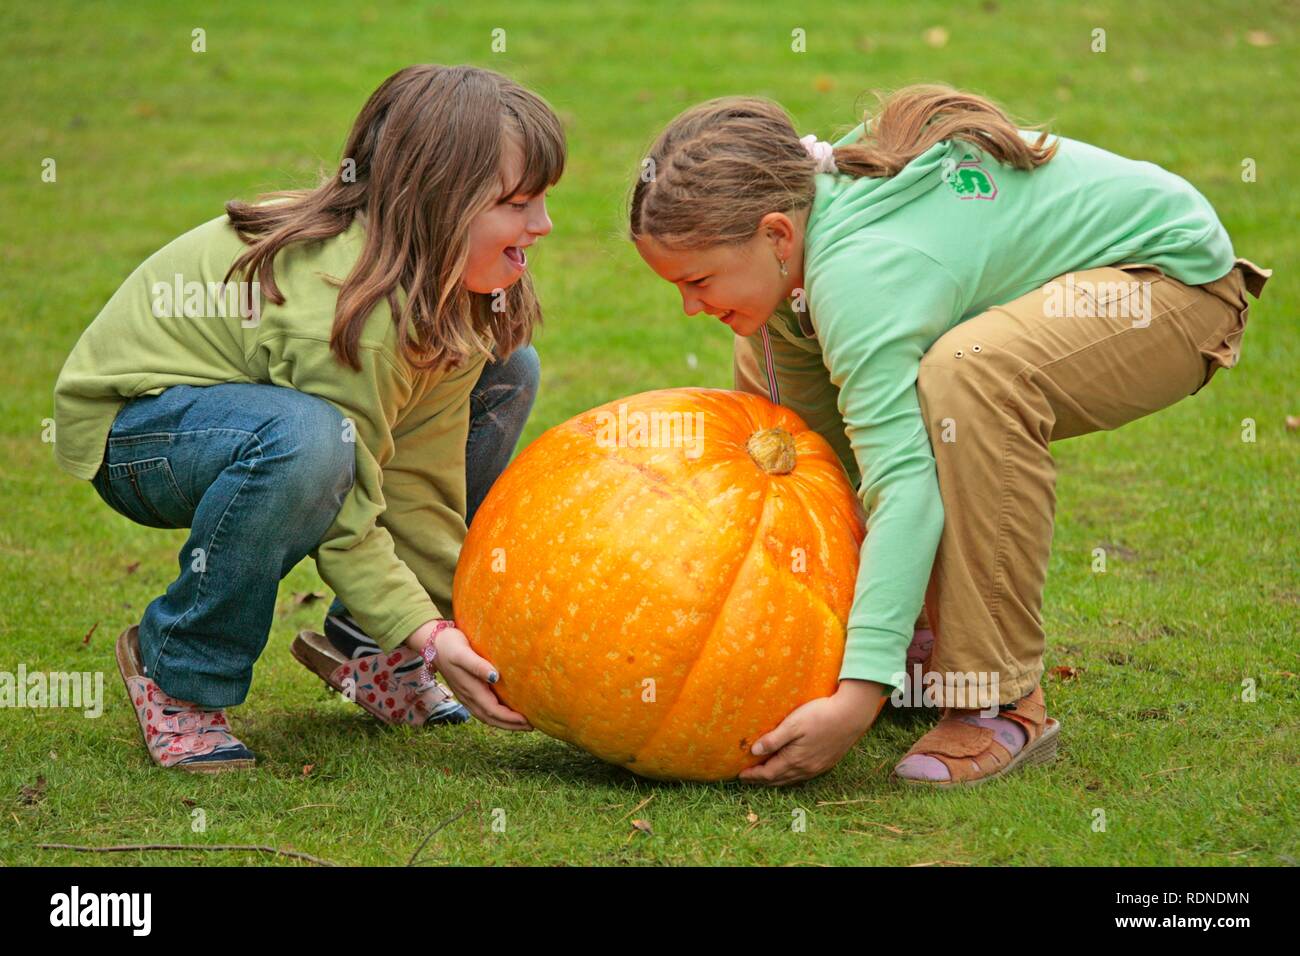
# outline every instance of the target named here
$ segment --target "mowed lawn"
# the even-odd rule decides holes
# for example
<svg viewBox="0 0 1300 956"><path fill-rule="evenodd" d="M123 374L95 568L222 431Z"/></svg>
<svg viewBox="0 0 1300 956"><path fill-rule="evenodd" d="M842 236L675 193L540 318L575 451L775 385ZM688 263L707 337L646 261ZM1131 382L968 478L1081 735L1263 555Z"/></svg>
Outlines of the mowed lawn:
<svg viewBox="0 0 1300 956"><path fill-rule="evenodd" d="M0 708L0 863L39 864L303 862L236 852L73 853L36 844L252 844L288 848L340 863L404 864L437 826L415 864L1297 864L1298 805L1300 435L1284 423L1300 413L1297 261L1297 11L1293 3L886 3L311 3L228 2L188 12L167 1L93 5L62 1L8 8L0 35L0 211L0 461L0 671L102 671L105 713L95 720L69 709ZM652 784L539 734L513 735L478 724L424 731L385 728L325 689L288 654L294 632L320 623L326 602L295 599L325 590L309 561L292 572L248 702L231 713L236 732L261 755L257 771L208 779L155 769L146 756L111 655L114 639L172 579L184 533L144 529L109 511L89 486L61 474L41 433L63 357L124 277L148 254L242 196L312 181L317 168L336 163L349 125L372 88L399 66L426 61L495 67L542 93L566 119L572 159L549 204L556 228L530 259L548 318L538 338L543 386L523 442L582 410L636 391L683 385L731 387L730 334L707 316L684 317L676 291L649 272L623 237L625 193L648 141L681 108L714 95L752 93L780 99L805 131L827 138L855 124L863 91L934 79L992 95L1021 118L1179 172L1210 197L1242 255L1278 272L1251 314L1241 363L1195 397L1121 430L1059 443L1058 521L1045 604L1049 710L1064 723L1057 762L968 792L919 792L889 783L888 770L934 717L890 710L834 772L797 788ZM206 30L206 53L190 51L195 28ZM57 161L57 182L42 182L44 159ZM1093 572L1095 548L1107 549L1106 573ZM806 53L791 50L794 29L806 31ZM493 30L504 29L505 52L492 52Z"/></svg>

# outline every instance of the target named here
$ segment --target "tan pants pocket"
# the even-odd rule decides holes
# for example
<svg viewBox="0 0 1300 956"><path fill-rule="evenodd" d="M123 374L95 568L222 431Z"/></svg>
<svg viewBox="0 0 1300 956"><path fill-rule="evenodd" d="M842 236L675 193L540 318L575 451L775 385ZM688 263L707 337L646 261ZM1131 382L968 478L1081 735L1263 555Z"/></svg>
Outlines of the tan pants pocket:
<svg viewBox="0 0 1300 956"><path fill-rule="evenodd" d="M1200 351L1206 363L1206 372L1203 381L1191 394L1195 394L1205 387L1220 368L1233 368L1240 359L1241 344L1247 322L1249 307L1244 305L1236 315L1236 320L1234 324L1219 341L1213 344L1201 346Z"/></svg>
<svg viewBox="0 0 1300 956"><path fill-rule="evenodd" d="M1196 394L1208 384L1220 368L1232 368L1239 362L1243 338L1249 315L1249 307L1243 292L1239 300L1239 304L1229 304L1232 320L1227 329L1198 346L1205 363L1205 374L1203 380L1191 394Z"/></svg>

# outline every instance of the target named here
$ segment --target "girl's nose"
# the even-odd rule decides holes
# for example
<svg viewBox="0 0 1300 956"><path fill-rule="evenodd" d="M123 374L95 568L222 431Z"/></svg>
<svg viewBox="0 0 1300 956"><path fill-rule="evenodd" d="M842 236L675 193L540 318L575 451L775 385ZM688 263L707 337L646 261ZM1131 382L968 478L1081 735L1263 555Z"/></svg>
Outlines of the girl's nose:
<svg viewBox="0 0 1300 956"><path fill-rule="evenodd" d="M692 316L701 311L701 304L697 298L682 290L683 308L686 315Z"/></svg>
<svg viewBox="0 0 1300 956"><path fill-rule="evenodd" d="M544 236L550 233L553 228L553 224L543 204L540 209L538 214L529 225L529 231L538 236Z"/></svg>

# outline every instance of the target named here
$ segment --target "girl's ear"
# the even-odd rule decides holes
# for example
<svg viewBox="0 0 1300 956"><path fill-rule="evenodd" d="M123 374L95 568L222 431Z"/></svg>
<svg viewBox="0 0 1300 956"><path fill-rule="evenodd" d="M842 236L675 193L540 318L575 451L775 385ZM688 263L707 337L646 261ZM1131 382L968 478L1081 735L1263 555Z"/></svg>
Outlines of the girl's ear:
<svg viewBox="0 0 1300 956"><path fill-rule="evenodd" d="M793 241L797 234L794 224L784 213L775 212L766 214L760 221L760 231L768 239L778 245L784 242Z"/></svg>

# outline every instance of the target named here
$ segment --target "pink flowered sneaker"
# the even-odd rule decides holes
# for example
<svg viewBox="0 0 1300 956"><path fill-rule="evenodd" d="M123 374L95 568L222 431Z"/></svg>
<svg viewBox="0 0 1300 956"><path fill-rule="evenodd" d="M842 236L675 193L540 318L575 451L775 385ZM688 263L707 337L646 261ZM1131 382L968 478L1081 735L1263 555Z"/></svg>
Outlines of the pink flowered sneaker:
<svg viewBox="0 0 1300 956"><path fill-rule="evenodd" d="M423 661L419 654L403 646L391 651L359 651L357 656L350 657L325 635L304 629L294 640L290 650L295 658L324 681L328 687L345 695L381 721L394 725L458 724L468 721L471 715L449 690L435 681L425 683L421 677Z"/></svg>
<svg viewBox="0 0 1300 956"><path fill-rule="evenodd" d="M117 662L138 720L146 748L154 762L160 766L193 772L210 773L255 767L255 756L245 745L230 733L224 709L205 708L167 695L151 678L144 676L138 640L138 626L131 626L119 636L116 646Z"/></svg>
<svg viewBox="0 0 1300 956"><path fill-rule="evenodd" d="M927 628L914 630L914 634L906 655L906 662L907 670L910 676L914 665L919 665L924 673L932 654L935 637L931 629Z"/></svg>

